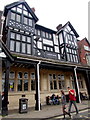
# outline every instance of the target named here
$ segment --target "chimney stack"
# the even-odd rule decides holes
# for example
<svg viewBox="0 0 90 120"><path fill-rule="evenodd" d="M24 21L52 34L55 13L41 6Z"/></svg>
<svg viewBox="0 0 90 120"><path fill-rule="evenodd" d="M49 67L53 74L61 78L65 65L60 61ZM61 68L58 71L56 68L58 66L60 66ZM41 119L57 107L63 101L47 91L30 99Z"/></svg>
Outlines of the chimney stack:
<svg viewBox="0 0 90 120"><path fill-rule="evenodd" d="M34 13L35 13L35 8L33 8L35 7L31 8Z"/></svg>
<svg viewBox="0 0 90 120"><path fill-rule="evenodd" d="M55 28L59 31L62 27L62 24L60 24Z"/></svg>

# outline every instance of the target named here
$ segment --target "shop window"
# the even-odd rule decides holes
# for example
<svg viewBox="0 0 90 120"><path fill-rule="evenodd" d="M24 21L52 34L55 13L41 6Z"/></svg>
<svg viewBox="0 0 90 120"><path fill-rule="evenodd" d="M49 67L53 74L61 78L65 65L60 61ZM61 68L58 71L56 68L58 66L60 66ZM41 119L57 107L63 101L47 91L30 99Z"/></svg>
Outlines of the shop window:
<svg viewBox="0 0 90 120"><path fill-rule="evenodd" d="M31 90L35 90L35 80L31 80Z"/></svg>
<svg viewBox="0 0 90 120"><path fill-rule="evenodd" d="M82 89L83 87L83 80L81 76L78 76L77 78L78 80L79 88Z"/></svg>
<svg viewBox="0 0 90 120"><path fill-rule="evenodd" d="M9 74L9 91L14 91L14 87L15 83L14 78L15 80L15 72L11 71Z"/></svg>
<svg viewBox="0 0 90 120"><path fill-rule="evenodd" d="M15 84L14 80L11 80L10 78L9 83L9 91L14 91L14 84Z"/></svg>
<svg viewBox="0 0 90 120"><path fill-rule="evenodd" d="M70 78L71 84L73 89L75 89L75 84L73 75L71 75Z"/></svg>
<svg viewBox="0 0 90 120"><path fill-rule="evenodd" d="M24 80L24 91L28 91L28 80Z"/></svg>
<svg viewBox="0 0 90 120"><path fill-rule="evenodd" d="M55 74L49 74L50 87L51 90L56 89L57 89L57 85L56 76Z"/></svg>
<svg viewBox="0 0 90 120"><path fill-rule="evenodd" d="M18 80L18 91L22 91L22 80L20 80L22 79Z"/></svg>
<svg viewBox="0 0 90 120"><path fill-rule="evenodd" d="M35 82L35 73L31 73L31 90L35 90L36 83Z"/></svg>
<svg viewBox="0 0 90 120"><path fill-rule="evenodd" d="M59 73L58 78L58 83L59 89L65 89L65 80L64 75L60 75Z"/></svg>

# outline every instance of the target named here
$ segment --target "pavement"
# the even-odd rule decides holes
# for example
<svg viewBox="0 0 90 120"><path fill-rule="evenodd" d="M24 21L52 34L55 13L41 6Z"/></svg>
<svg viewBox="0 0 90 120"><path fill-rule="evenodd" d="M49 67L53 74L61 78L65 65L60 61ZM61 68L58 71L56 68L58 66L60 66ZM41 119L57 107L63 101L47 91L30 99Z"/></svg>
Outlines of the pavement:
<svg viewBox="0 0 90 120"><path fill-rule="evenodd" d="M42 105L42 109L39 111L35 110L35 108L34 107L30 108L28 108L28 112L26 113L22 113L22 114L17 111L19 110L15 110L11 111L9 109L8 115L9 116L6 116L2 117L6 119L7 118L24 118L22 119L26 118L24 119L28 118L32 120L33 118L40 119L44 119L51 118L57 116L62 115L62 105L61 104L59 105ZM86 100L85 100L80 103L76 103L79 110L79 111L84 110L90 108L90 101ZM75 109L73 105L72 104L71 112L75 112ZM67 103L67 109L68 111L68 107L69 103ZM3 118L2 120L4 120Z"/></svg>

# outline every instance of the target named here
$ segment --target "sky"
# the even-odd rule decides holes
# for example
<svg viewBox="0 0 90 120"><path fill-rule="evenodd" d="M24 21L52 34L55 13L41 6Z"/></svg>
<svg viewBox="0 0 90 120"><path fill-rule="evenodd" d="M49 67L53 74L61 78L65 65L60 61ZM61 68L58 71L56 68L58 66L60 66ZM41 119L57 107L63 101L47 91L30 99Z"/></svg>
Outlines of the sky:
<svg viewBox="0 0 90 120"><path fill-rule="evenodd" d="M37 23L38 24L54 30L56 30L56 27L60 24L64 25L65 24L69 21L70 21L70 22L73 26L75 30L76 30L80 37L77 39L81 40L86 37L88 40L88 4L89 0L25 0L31 8L34 7L35 9L35 13L39 20ZM3 10L5 5L6 5L13 2L18 1L20 0L0 0L0 10Z"/></svg>

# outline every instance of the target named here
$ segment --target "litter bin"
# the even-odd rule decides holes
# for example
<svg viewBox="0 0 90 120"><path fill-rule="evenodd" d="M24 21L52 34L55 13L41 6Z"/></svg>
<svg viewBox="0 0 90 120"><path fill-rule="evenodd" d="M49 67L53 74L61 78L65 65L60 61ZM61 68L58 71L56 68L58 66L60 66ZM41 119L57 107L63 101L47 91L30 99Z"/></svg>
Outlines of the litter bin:
<svg viewBox="0 0 90 120"><path fill-rule="evenodd" d="M19 113L27 113L28 111L28 99L24 98L20 98L22 99L19 99Z"/></svg>

